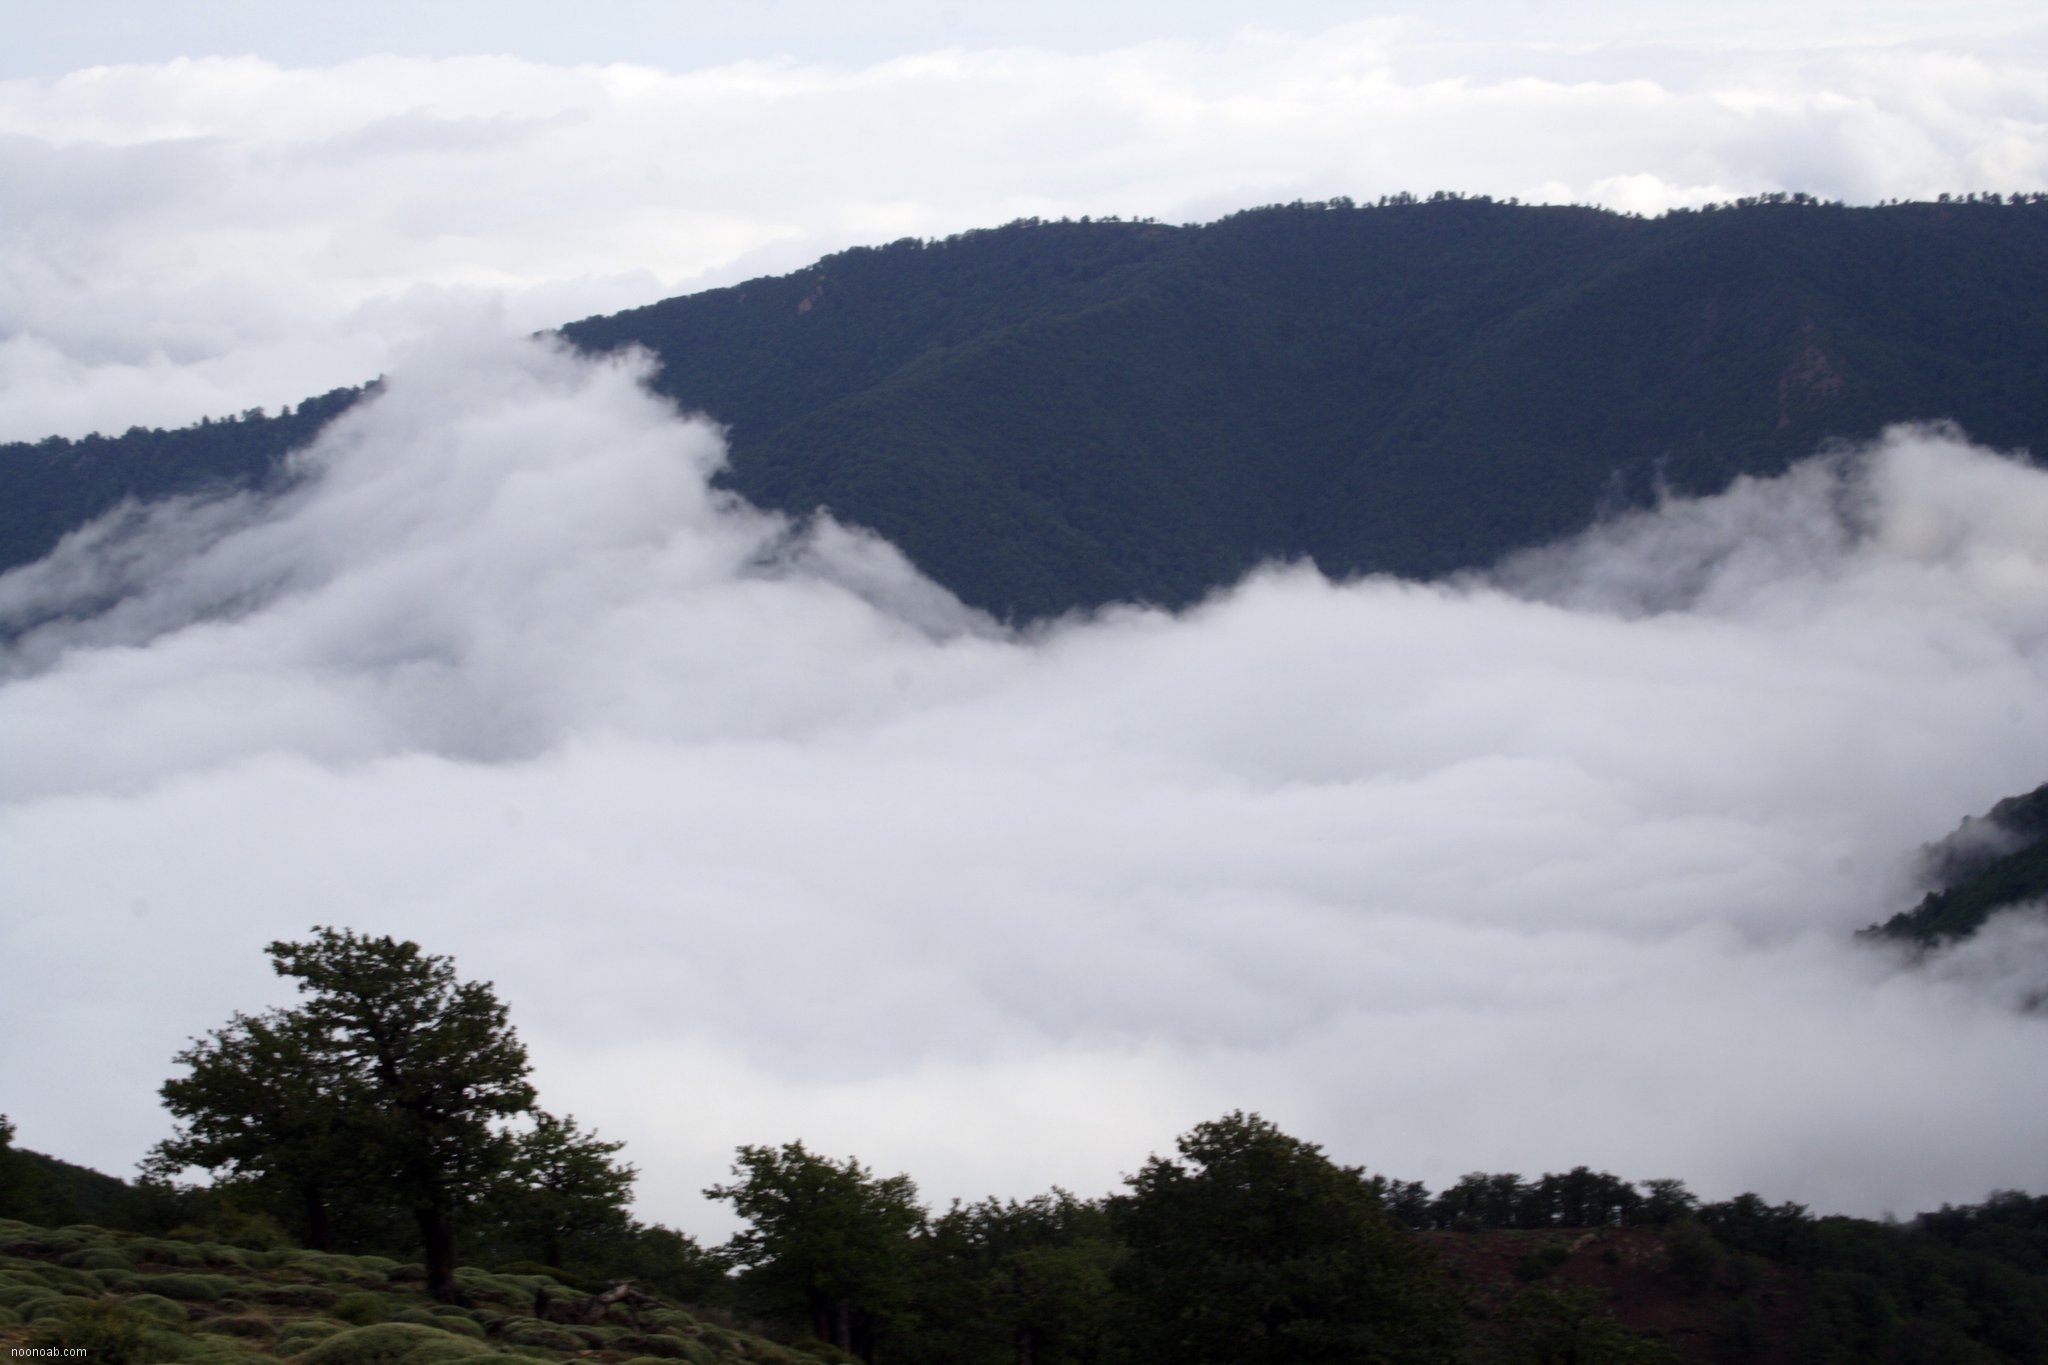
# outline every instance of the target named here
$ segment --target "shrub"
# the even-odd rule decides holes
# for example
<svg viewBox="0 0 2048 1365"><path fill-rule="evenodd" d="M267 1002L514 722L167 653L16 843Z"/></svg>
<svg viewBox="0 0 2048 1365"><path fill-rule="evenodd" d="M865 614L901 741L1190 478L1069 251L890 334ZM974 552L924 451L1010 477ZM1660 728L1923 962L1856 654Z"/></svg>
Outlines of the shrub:
<svg viewBox="0 0 2048 1365"><path fill-rule="evenodd" d="M93 1272L50 1265L40 1266L36 1273L46 1286L66 1294L98 1296L105 1287Z"/></svg>
<svg viewBox="0 0 2048 1365"><path fill-rule="evenodd" d="M1702 1292L1712 1284L1718 1272L1721 1260L1721 1248L1711 1234L1695 1220L1682 1219L1670 1225L1664 1236L1667 1269L1685 1290L1694 1294Z"/></svg>
<svg viewBox="0 0 2048 1365"><path fill-rule="evenodd" d="M435 1365L440 1361L490 1354L485 1346L420 1324L410 1323L382 1323L341 1332L318 1343L301 1357L301 1365Z"/></svg>
<svg viewBox="0 0 2048 1365"><path fill-rule="evenodd" d="M278 1331L272 1344L275 1352L280 1355L295 1354L318 1342L348 1329L342 1323L322 1318L306 1318L285 1323Z"/></svg>
<svg viewBox="0 0 2048 1365"><path fill-rule="evenodd" d="M12 1305L17 1313L26 1321L32 1321L59 1316L72 1305L80 1301L78 1297L64 1295L52 1290L44 1289L38 1296L19 1299Z"/></svg>
<svg viewBox="0 0 2048 1365"><path fill-rule="evenodd" d="M162 1295L145 1292L128 1297L124 1304L131 1310L142 1313L161 1323L185 1324L189 1317L182 1305Z"/></svg>
<svg viewBox="0 0 2048 1365"><path fill-rule="evenodd" d="M110 1269L131 1269L130 1257L120 1251L108 1246L93 1246L68 1253L59 1258L59 1265L90 1271Z"/></svg>
<svg viewBox="0 0 2048 1365"><path fill-rule="evenodd" d="M269 1365L270 1357L227 1337L198 1337L186 1342L182 1358L183 1365Z"/></svg>
<svg viewBox="0 0 2048 1365"><path fill-rule="evenodd" d="M203 1332L250 1338L268 1338L275 1334L277 1323L272 1319L258 1315L246 1314L230 1314L208 1320L201 1328Z"/></svg>
<svg viewBox="0 0 2048 1365"><path fill-rule="evenodd" d="M189 1244L154 1238L138 1239L129 1245L128 1251L132 1264L152 1263L199 1269L205 1265L204 1255L199 1249Z"/></svg>
<svg viewBox="0 0 2048 1365"><path fill-rule="evenodd" d="M235 1282L223 1276L198 1274L171 1274L144 1277L137 1282L145 1291L166 1297L191 1302L210 1302L224 1298L233 1293L236 1287Z"/></svg>
<svg viewBox="0 0 2048 1365"><path fill-rule="evenodd" d="M1564 1245L1552 1242L1537 1248L1523 1257L1514 1268L1515 1277L1525 1282L1545 1278L1568 1258L1569 1252Z"/></svg>
<svg viewBox="0 0 2048 1365"><path fill-rule="evenodd" d="M32 1283L11 1281L0 1283L0 1306L19 1308L29 1301L50 1297L59 1297L56 1291L39 1281Z"/></svg>
<svg viewBox="0 0 2048 1365"><path fill-rule="evenodd" d="M384 1296L365 1292L356 1292L339 1296L326 1311L328 1316L343 1322L363 1326L383 1321L390 1314L390 1304Z"/></svg>
<svg viewBox="0 0 2048 1365"><path fill-rule="evenodd" d="M28 1339L28 1347L82 1352L98 1365L146 1365L157 1357L149 1351L146 1332L153 1324L147 1316L134 1313L115 1301L102 1299L68 1304L61 1313L47 1319Z"/></svg>
<svg viewBox="0 0 2048 1365"><path fill-rule="evenodd" d="M535 1346L552 1350L579 1351L585 1348L585 1340L575 1333L531 1319L521 1319L509 1324L502 1335L503 1341L512 1345Z"/></svg>
<svg viewBox="0 0 2048 1365"><path fill-rule="evenodd" d="M341 1296L337 1291L322 1285L293 1284L265 1286L255 1289L251 1296L260 1302L274 1306L324 1309L334 1305Z"/></svg>
<svg viewBox="0 0 2048 1365"><path fill-rule="evenodd" d="M612 1344L616 1350L636 1352L639 1358L655 1357L670 1360L689 1358L689 1347L682 1339L670 1336L627 1333L618 1337Z"/></svg>
<svg viewBox="0 0 2048 1365"><path fill-rule="evenodd" d="M389 1321L411 1323L435 1327L476 1339L482 1339L482 1328L459 1309L452 1315L444 1314L437 1310L424 1307L413 1307L397 1312L390 1317Z"/></svg>

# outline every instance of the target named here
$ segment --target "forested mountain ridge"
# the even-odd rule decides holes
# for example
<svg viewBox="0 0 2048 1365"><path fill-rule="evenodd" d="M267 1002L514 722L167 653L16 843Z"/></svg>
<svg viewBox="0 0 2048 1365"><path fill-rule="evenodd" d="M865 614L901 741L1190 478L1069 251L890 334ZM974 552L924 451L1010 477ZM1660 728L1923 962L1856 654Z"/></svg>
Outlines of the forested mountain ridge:
<svg viewBox="0 0 2048 1365"><path fill-rule="evenodd" d="M1985 815L1966 819L1953 834L1925 850L1930 891L1912 910L1901 912L1867 932L1931 949L1972 936L1993 914L2032 902L2048 902L2048 784L2033 791L1997 802Z"/></svg>
<svg viewBox="0 0 2048 1365"><path fill-rule="evenodd" d="M1440 574L1579 529L1602 510L1644 501L1659 487L1706 493L1745 473L1773 473L1832 439L1862 439L1895 421L1949 419L1992 446L2048 450L2048 202L2014 199L1848 208L1795 197L1647 220L1589 208L1537 207L1445 196L1356 207L1342 201L1251 210L1199 228L1124 221L1022 222L947 239L844 251L799 271L566 325L562 334L591 351L638 345L659 357L659 389L730 428L730 486L757 503L803 515L819 507L880 532L966 601L1018 620L1119 600L1189 603L1266 559L1311 557L1328 573ZM254 414L201 428L0 447L0 567L26 562L118 499L251 481L356 396L342 389L277 418Z"/></svg>

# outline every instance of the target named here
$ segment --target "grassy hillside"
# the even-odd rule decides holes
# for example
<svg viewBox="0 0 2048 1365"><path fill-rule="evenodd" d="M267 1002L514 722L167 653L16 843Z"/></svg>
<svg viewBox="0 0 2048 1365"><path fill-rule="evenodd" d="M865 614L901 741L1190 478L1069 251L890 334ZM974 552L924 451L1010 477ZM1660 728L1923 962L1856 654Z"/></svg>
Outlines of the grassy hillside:
<svg viewBox="0 0 2048 1365"><path fill-rule="evenodd" d="M466 1305L437 1304L424 1293L424 1268L381 1257L336 1255L286 1248L265 1249L152 1237L82 1225L50 1229L0 1219L0 1349L43 1348L85 1355L97 1365L231 1365L288 1358L309 1365L435 1365L456 1360L760 1362L764 1365L804 1365L848 1359L821 1343L788 1346L736 1327L721 1315L702 1316L647 1295L603 1305L588 1291L544 1273L459 1272Z"/></svg>

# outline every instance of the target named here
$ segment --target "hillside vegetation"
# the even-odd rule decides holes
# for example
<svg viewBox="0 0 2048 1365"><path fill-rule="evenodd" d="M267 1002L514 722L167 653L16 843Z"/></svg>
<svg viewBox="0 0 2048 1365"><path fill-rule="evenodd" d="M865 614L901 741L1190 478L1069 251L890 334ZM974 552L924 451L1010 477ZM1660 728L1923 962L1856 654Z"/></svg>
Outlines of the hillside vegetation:
<svg viewBox="0 0 2048 1365"><path fill-rule="evenodd" d="M2005 799L1983 815L1966 819L1954 834L1925 850L1928 875L1933 887L1919 904L1870 929L1870 934L1930 949L1974 935L1994 913L2048 901L2048 784L2029 793Z"/></svg>
<svg viewBox="0 0 2048 1365"><path fill-rule="evenodd" d="M1893 421L1953 419L1981 443L2048 450L2048 203L2031 198L1851 208L1792 197L1646 220L1593 209L1402 197L1379 205L1301 204L1248 211L1199 228L1143 222L1022 222L947 239L847 250L804 270L567 325L562 334L595 352L639 345L660 358L659 389L730 427L730 485L757 503L803 515L821 507L880 532L966 601L1019 620L1117 600L1186 604L1269 558L1313 558L1327 573L1439 574L1579 529L1602 510L1646 501L1659 488L1712 492L1740 473L1774 473L1831 439L1864 439ZM120 498L252 483L359 395L342 389L276 417L254 413L199 428L0 447L0 566L23 563Z"/></svg>

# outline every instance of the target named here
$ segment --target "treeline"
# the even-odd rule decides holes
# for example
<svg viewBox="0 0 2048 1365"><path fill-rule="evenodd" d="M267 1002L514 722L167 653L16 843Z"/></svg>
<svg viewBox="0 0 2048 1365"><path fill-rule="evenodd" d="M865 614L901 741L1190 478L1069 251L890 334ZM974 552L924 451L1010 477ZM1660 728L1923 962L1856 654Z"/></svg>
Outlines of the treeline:
<svg viewBox="0 0 2048 1365"><path fill-rule="evenodd" d="M1238 1112L1198 1125L1099 1198L1065 1192L927 1208L913 1180L790 1144L739 1148L730 1180L704 1193L730 1205L743 1227L718 1248L630 1216L634 1168L619 1159L620 1146L538 1107L524 1051L495 992L411 943L320 927L308 940L269 945L274 968L300 985L300 1005L233 1019L186 1049L162 1094L176 1124L131 1185L12 1148L12 1129L0 1118L0 1216L50 1225L75 1222L266 1249L291 1246L415 1259L427 1293L462 1307L458 1261L598 1292L618 1280L769 1325L814 1354L915 1365L1337 1365L1355 1362L1640 1362L1700 1357L1725 1362L2048 1362L2048 1198L2009 1192L1898 1224L1825 1216L1751 1195L1704 1203L1675 1178L1634 1182L1584 1167L1537 1177L1473 1172L1440 1191L1343 1164L1257 1115ZM180 1183L194 1167L212 1173L210 1185Z"/></svg>
<svg viewBox="0 0 2048 1365"><path fill-rule="evenodd" d="M2048 216L2042 195L1972 193L1921 203L1855 208L1796 193L1762 195L1647 219L1585 207L1528 205L1443 191L1268 206L1190 228L1111 218L1039 221L838 253L802 270L565 325L562 335L591 352L641 346L660 358L660 391L729 428L732 490L800 517L822 507L889 537L929 574L973 604L1021 621L1118 600L1180 605L1203 597L1265 559L1311 559L1330 574L1439 575L1580 529L1603 512L1777 472L1833 439L1859 441L1898 421L1953 419L1975 439L2000 448L2048 449ZM0 567L21 563L118 501L258 479L356 394L342 390L290 413L170 432L0 447Z"/></svg>

